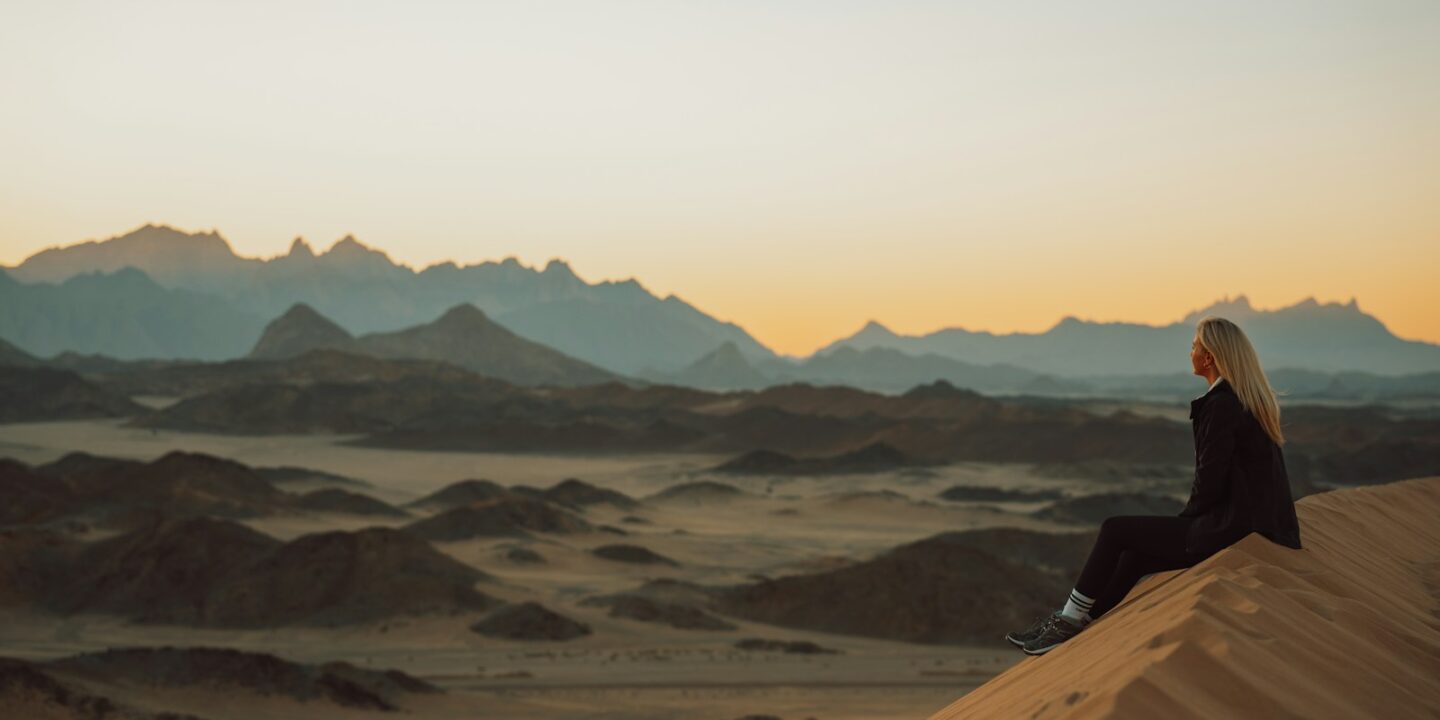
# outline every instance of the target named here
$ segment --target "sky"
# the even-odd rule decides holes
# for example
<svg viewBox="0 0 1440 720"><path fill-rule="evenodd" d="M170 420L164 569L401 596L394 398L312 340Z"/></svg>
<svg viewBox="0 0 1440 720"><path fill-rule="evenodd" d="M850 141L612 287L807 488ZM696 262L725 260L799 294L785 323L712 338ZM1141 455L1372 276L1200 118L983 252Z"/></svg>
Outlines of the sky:
<svg viewBox="0 0 1440 720"><path fill-rule="evenodd" d="M347 233L415 268L450 259L465 264L514 257L537 268L558 256L589 282L635 278L660 298L673 293L779 351L802 356L875 320L906 335L953 327L1000 332L1042 332L1063 317L1165 324L1223 297L1245 294L1260 308L1353 298L1402 337L1440 343L1440 1L1283 0L1220 2L799 2L433 2L153 2L48 0L0 7L0 265L13 265L42 248L117 235L147 222L221 232L242 256L280 255L298 235L322 250Z"/></svg>

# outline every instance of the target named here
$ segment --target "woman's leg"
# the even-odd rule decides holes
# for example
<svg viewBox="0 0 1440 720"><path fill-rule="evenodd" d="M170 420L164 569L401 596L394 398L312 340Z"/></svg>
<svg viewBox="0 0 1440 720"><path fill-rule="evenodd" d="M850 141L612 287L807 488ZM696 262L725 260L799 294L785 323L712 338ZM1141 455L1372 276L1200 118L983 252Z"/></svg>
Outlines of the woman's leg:
<svg viewBox="0 0 1440 720"><path fill-rule="evenodd" d="M1175 558L1165 559L1130 550L1122 553L1117 567L1109 583L1097 598L1089 614L1092 618L1098 618L1122 602L1137 583L1147 574L1190 567L1196 562L1187 558Z"/></svg>
<svg viewBox="0 0 1440 720"><path fill-rule="evenodd" d="M1175 516L1113 516L1102 523L1099 535L1076 584L1074 591L1095 600L1088 614L1093 619L1120 602L1141 576L1162 566L1166 569L1189 567L1199 560L1185 552L1185 537L1192 518ZM1131 554L1135 557L1122 567L1123 556Z"/></svg>

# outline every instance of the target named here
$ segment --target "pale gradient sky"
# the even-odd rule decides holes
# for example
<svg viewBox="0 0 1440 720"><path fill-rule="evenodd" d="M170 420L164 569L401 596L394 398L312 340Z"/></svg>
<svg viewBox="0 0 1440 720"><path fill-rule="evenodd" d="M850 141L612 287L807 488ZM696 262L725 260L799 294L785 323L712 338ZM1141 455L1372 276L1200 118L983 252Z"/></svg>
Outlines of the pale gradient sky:
<svg viewBox="0 0 1440 720"><path fill-rule="evenodd" d="M1440 342L1440 1L1177 2L514 2L46 2L0 8L0 264L13 265L40 248L115 235L148 221L221 231L243 255L277 255L299 234L322 249L347 232L415 267L446 259L469 263L514 255L529 266L563 256L586 281L634 277L659 296L674 293L784 353L804 354L875 319L904 334L955 326L1001 332L1046 330L1063 315L1164 324L1222 296L1246 293L1260 307L1355 297L1402 337Z"/></svg>

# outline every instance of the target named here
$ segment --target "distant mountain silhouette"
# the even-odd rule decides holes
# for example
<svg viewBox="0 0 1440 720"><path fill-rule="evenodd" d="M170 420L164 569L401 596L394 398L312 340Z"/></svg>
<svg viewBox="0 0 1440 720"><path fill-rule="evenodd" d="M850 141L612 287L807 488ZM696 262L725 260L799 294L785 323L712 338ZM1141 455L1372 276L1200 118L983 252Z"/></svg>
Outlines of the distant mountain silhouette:
<svg viewBox="0 0 1440 720"><path fill-rule="evenodd" d="M17 279L27 282L60 283L76 275L99 272L110 273L129 267L138 269L166 286L199 289L218 279L223 281L258 261L241 259L235 256L227 241L214 230L190 234L163 225L147 224L126 234L101 241L89 241L65 247L50 248L34 254L12 271Z"/></svg>
<svg viewBox="0 0 1440 720"><path fill-rule="evenodd" d="M490 320L483 311L468 303L456 306L431 323L393 332L373 333L356 338L306 305L299 303L269 325L251 353L252 358L283 358L318 349L332 349L389 359L416 359L444 361L486 376L521 385L582 385L625 380L620 376L519 336Z"/></svg>
<svg viewBox="0 0 1440 720"><path fill-rule="evenodd" d="M357 339L356 346L363 352L381 357L444 360L488 376L518 384L583 385L625 379L617 375L515 334L489 319L485 313L471 304L462 304L450 309L434 322L405 330L367 335Z"/></svg>
<svg viewBox="0 0 1440 720"><path fill-rule="evenodd" d="M816 353L798 366L792 375L795 379L816 384L842 384L887 392L895 392L938 380L944 380L958 386L989 393L1021 393L1030 391L1042 385L1053 392L1078 392L1084 389L1083 385L1054 378L1007 363L978 365L932 353L910 354L888 347L872 347L863 350L848 346L841 346L827 352Z"/></svg>
<svg viewBox="0 0 1440 720"><path fill-rule="evenodd" d="M523 266L514 257L462 267L449 261L417 271L393 262L383 253L347 236L319 255L299 237L286 255L265 260L237 257L218 232L189 234L166 226L147 225L115 238L42 251L8 272L22 283L57 283L88 273L139 269L165 288L202 294L251 319L242 326L218 324L213 327L230 330L236 337L202 355L188 347L169 355L150 350L132 351L117 333L93 338L85 333L46 344L12 333L0 322L0 334L30 352L47 355L66 350L97 352L119 357L202 357L216 359L239 357L252 345L265 319L275 317L302 302L357 334L389 331L423 323L460 304L474 304L495 321L523 337L616 373L636 373L650 367L672 372L726 341L734 341L749 358L771 358L775 355L738 326L713 319L673 295L659 299L634 280L586 283L562 260L551 260L542 270Z"/></svg>
<svg viewBox="0 0 1440 720"><path fill-rule="evenodd" d="M74 275L58 284L25 284L0 269L0 336L31 354L44 357L67 351L103 354L120 359L157 358L225 359L241 356L253 345L264 324L263 317L253 313L246 304L235 304L206 293L162 287L138 269L126 268L111 272Z"/></svg>
<svg viewBox="0 0 1440 720"><path fill-rule="evenodd" d="M316 349L344 349L351 345L354 339L351 334L304 303L297 303L284 314L269 323L248 357L255 359L283 359L297 356Z"/></svg>
<svg viewBox="0 0 1440 720"><path fill-rule="evenodd" d="M0 366L12 366L27 367L39 365L40 360L0 338Z"/></svg>
<svg viewBox="0 0 1440 720"><path fill-rule="evenodd" d="M1321 304L1310 298L1288 307L1267 311L1255 310L1244 295L1192 312L1179 322L1161 326L1127 323L1099 323L1067 317L1043 333L996 334L951 328L920 336L899 336L872 322L855 334L821 349L817 355L848 347L859 349L890 348L916 356L931 353L971 363L985 364L1006 363L1036 372L1081 379L1092 376L1162 374L1187 370L1188 350L1196 322L1207 314L1227 317L1247 330L1267 370L1299 368L1330 372L1354 370L1386 374L1418 373L1440 371L1440 345L1396 338L1380 321L1360 310L1357 302Z"/></svg>
<svg viewBox="0 0 1440 720"><path fill-rule="evenodd" d="M733 341L726 341L718 347L677 372L667 373L652 371L644 375L645 379L690 387L715 390L759 389L775 383L775 379L759 371L751 364Z"/></svg>
<svg viewBox="0 0 1440 720"><path fill-rule="evenodd" d="M235 358L251 348L266 322L300 302L359 336L413 328L459 305L470 304L516 335L615 374L711 389L753 389L792 382L841 383L886 393L938 379L990 393L1064 395L1130 393L1133 377L1183 374L1194 322L1207 313L1230 317L1251 332L1267 370L1298 369L1330 373L1356 371L1384 375L1440 372L1440 345L1399 339L1354 302L1321 304L1311 298L1280 310L1256 311L1245 296L1223 300L1168 325L1090 322L1068 316L1043 333L996 334L951 328L919 336L903 336L874 321L801 362L775 354L734 323L720 322L672 295L659 299L634 280L586 283L563 260L553 259L542 270L523 266L514 257L467 266L445 263L414 271L348 235L322 254L297 237L288 254L265 260L239 257L215 231L192 234L148 224L122 236L42 251L0 277L0 335L27 353L43 357L62 352L100 353L119 358ZM269 340L256 358L295 349Z"/></svg>

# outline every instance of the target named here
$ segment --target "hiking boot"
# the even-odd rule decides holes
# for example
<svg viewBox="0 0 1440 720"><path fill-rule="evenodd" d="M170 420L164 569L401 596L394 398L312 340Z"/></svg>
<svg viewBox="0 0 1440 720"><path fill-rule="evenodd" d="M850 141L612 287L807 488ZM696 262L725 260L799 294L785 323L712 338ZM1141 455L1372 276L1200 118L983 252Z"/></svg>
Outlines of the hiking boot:
<svg viewBox="0 0 1440 720"><path fill-rule="evenodd" d="M1039 655L1045 653L1083 631L1085 626L1058 613L1046 620L1039 634L1023 645L1022 650L1029 655Z"/></svg>
<svg viewBox="0 0 1440 720"><path fill-rule="evenodd" d="M1037 618L1027 629L1019 631L1013 631L1006 634L1005 639L1017 647L1021 647L1040 634L1049 620L1058 616L1061 614L1061 610L1055 610L1051 615Z"/></svg>

